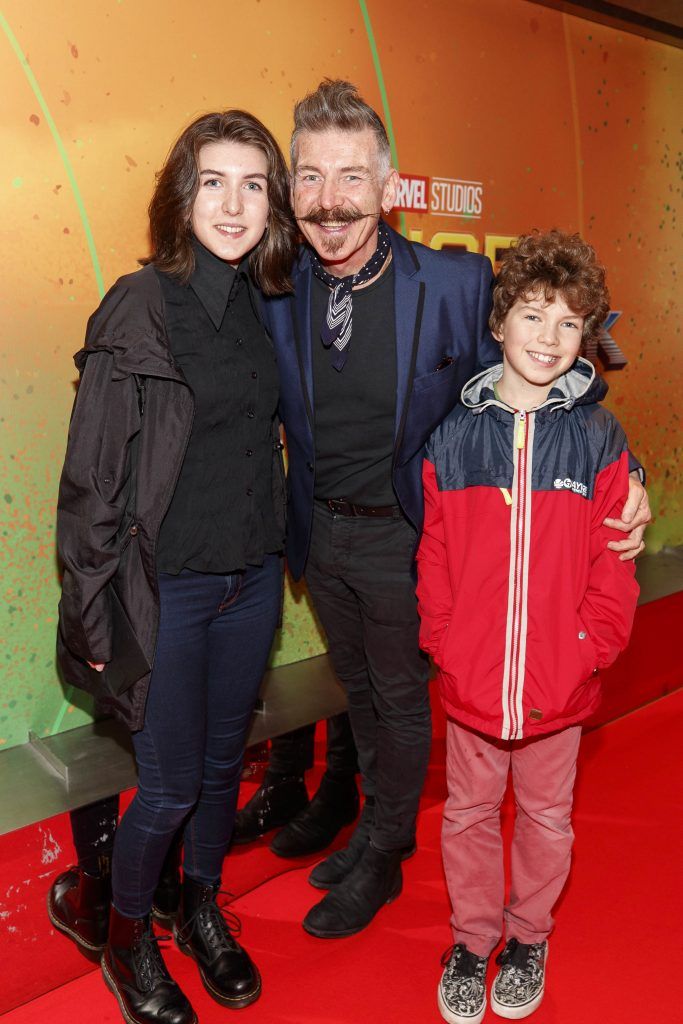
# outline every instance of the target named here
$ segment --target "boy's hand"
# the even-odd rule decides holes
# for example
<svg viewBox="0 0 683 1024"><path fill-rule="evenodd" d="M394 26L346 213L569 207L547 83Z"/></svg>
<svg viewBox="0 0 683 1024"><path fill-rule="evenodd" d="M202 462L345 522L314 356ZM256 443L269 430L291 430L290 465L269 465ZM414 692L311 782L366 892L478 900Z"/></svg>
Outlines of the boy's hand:
<svg viewBox="0 0 683 1024"><path fill-rule="evenodd" d="M629 493L623 509L621 519L605 518L604 526L629 534L623 541L610 541L607 547L620 553L620 560L628 560L634 558L644 550L643 534L646 526L651 520L651 514L647 492L640 480L637 471L633 471L629 476Z"/></svg>

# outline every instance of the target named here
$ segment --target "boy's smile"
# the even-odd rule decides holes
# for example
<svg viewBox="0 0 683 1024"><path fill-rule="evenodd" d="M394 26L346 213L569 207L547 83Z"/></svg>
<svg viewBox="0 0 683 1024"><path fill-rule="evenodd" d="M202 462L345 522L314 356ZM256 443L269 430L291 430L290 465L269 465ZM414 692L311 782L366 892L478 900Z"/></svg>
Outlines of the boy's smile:
<svg viewBox="0 0 683 1024"><path fill-rule="evenodd" d="M572 367L580 351L584 318L569 307L561 294L557 293L549 302L541 293L518 298L507 314L499 331L493 334L503 345L503 374L498 385L499 394L505 402L515 408L528 409L536 407L544 402L554 381Z"/></svg>

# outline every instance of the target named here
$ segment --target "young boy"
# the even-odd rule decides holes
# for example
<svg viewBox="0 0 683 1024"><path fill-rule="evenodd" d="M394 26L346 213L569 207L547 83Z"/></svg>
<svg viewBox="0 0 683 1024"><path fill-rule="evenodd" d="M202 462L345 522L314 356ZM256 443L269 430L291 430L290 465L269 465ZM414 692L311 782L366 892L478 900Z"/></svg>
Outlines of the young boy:
<svg viewBox="0 0 683 1024"><path fill-rule="evenodd" d="M491 328L502 348L503 362L474 377L463 389L461 402L431 437L424 465L425 525L418 556L421 645L436 661L442 701L448 714L447 775L449 794L445 807L442 843L455 945L448 955L438 993L440 1013L451 1024L479 1024L486 1008L485 978L489 954L498 943L503 919L506 942L491 992L491 1008L503 1018L520 1019L535 1011L542 999L552 910L568 875L572 842L571 804L582 721L594 711L600 700L599 669L611 664L629 639L638 591L632 561L622 561L605 546L616 534L601 524L607 515L617 516L628 493L628 455L625 435L617 420L597 403L607 390L590 363L578 356L583 343L597 335L609 309L604 271L590 246L579 238L554 231L523 236L506 256L494 290ZM500 812L510 768L515 791L516 817L512 846L510 899L505 907Z"/></svg>

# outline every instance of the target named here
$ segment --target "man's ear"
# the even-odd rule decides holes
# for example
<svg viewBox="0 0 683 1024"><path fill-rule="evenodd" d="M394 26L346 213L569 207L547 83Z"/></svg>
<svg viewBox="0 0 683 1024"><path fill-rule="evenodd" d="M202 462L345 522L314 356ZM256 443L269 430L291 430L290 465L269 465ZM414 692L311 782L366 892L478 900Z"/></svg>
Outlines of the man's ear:
<svg viewBox="0 0 683 1024"><path fill-rule="evenodd" d="M396 169L392 168L390 171L384 186L382 198L382 210L385 215L389 213L395 204L399 185L399 175Z"/></svg>

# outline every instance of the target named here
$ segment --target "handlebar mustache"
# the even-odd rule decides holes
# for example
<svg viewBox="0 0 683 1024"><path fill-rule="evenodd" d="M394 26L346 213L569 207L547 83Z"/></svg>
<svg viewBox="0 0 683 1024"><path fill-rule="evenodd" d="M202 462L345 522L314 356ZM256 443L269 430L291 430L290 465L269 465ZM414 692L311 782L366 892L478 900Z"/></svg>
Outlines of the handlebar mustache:
<svg viewBox="0 0 683 1024"><path fill-rule="evenodd" d="M334 215L334 211L326 211L323 217L321 211L316 210L304 216L300 217L295 217L296 223L310 223L323 224L331 222L350 223L369 218L379 218L382 214L383 210L367 212L354 212L351 216L348 211Z"/></svg>

